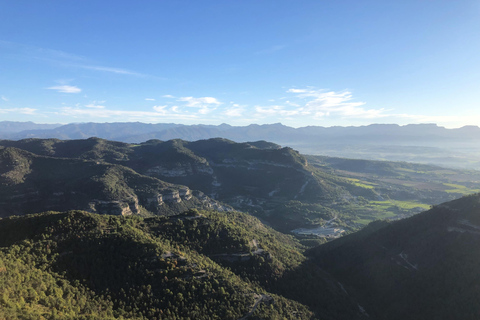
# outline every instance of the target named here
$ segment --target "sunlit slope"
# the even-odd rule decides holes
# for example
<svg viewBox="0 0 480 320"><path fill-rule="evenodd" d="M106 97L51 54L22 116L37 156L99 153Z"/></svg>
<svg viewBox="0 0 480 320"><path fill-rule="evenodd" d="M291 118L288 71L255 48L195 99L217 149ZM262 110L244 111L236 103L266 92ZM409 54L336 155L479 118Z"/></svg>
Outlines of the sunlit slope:
<svg viewBox="0 0 480 320"><path fill-rule="evenodd" d="M115 318L159 319L238 319L247 315L267 319L310 319L314 316L305 306L266 291L260 286L243 281L240 277L184 244L185 234L168 239L150 232L150 220L145 220L138 216L118 217L73 211L64 213L48 213L19 217L0 219L0 278L1 286L0 317L30 319L43 317L47 319L61 318L92 319ZM232 238L222 236L227 243L235 243ZM151 227L158 227L159 220ZM16 276L20 271L24 276Z"/></svg>

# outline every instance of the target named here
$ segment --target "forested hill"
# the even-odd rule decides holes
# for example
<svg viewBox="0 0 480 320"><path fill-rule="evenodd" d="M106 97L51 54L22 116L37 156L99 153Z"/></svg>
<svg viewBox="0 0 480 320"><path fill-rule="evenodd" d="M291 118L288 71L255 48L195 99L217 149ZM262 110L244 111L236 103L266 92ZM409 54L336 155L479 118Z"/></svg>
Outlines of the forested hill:
<svg viewBox="0 0 480 320"><path fill-rule="evenodd" d="M364 319L355 301L348 297L332 279L313 265L305 267L305 258L298 251L298 244L292 239L263 226L256 218L240 213L230 214L195 210L178 216L145 218L137 216L107 216L78 211L59 213L48 213L0 219L0 318L9 319L258 319ZM313 282L315 286L306 291L307 285ZM300 267L301 272L294 276Z"/></svg>
<svg viewBox="0 0 480 320"><path fill-rule="evenodd" d="M383 319L478 319L480 302L480 280L478 272L480 268L480 195L476 194L436 206L430 210L410 218L390 223L380 222L373 223L361 231L334 241L312 250L310 256L316 260L317 264L335 276L349 294L358 299L362 305L370 315Z"/></svg>
<svg viewBox="0 0 480 320"><path fill-rule="evenodd" d="M164 182L164 186L173 184L187 186L187 190L199 190L210 197L228 204L238 209L254 213L268 219L269 212L293 200L316 203L321 202L331 202L349 193L345 188L339 189L335 177L309 167L305 158L291 148L282 148L277 145L263 141L248 143L236 143L223 139L202 140L194 142L179 140L162 141L153 140L140 144L128 144L95 138L83 140L46 140L32 139L17 141L0 140L0 145L5 147L3 152L20 152L17 148L37 154L28 156L37 162L41 160L45 167L29 167L32 173L24 178L38 181L35 176L48 174L54 179L75 181L70 175L78 174L78 178L89 176L104 176L102 169L109 168L107 178L93 178L96 182L102 180L111 185L110 172L123 172L113 176L114 186L118 187L127 184L132 191L123 191L123 198L137 194L136 189L144 189L148 181L158 183ZM138 194L139 204L147 209L154 205L154 193L146 194L143 197ZM269 220L278 225L287 224L291 217L274 216ZM72 169L59 170L53 163L68 164ZM37 211L49 210L53 208L38 207ZM132 175L130 179L122 179L121 175ZM11 173L12 167L4 166L5 170ZM70 208L55 208L57 210L65 210ZM165 196L165 191L157 192ZM78 167L73 174L74 165ZM325 219L331 215L326 212ZM74 207L80 209L84 207Z"/></svg>
<svg viewBox="0 0 480 320"><path fill-rule="evenodd" d="M0 149L0 217L4 216L25 214L48 210L58 210L81 209L104 214L119 215L168 215L180 213L190 208L213 208L219 210L231 210L227 206L220 204L206 196L202 192L193 191L186 187L165 182L153 177L144 176L124 166L97 161L74 158L59 158L35 155L27 151L11 147Z"/></svg>

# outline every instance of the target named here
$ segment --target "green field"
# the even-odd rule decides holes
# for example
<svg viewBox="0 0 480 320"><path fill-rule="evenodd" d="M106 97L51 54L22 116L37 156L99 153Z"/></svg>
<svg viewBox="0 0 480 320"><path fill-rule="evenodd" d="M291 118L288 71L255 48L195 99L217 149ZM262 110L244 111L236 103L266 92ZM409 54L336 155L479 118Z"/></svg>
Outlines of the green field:
<svg viewBox="0 0 480 320"><path fill-rule="evenodd" d="M472 189L467 187L463 185L456 184L450 183L445 183L443 184L447 187L453 188L445 190L445 192L450 193L458 193L464 195L473 194L471 193L476 193L480 192L480 189Z"/></svg>

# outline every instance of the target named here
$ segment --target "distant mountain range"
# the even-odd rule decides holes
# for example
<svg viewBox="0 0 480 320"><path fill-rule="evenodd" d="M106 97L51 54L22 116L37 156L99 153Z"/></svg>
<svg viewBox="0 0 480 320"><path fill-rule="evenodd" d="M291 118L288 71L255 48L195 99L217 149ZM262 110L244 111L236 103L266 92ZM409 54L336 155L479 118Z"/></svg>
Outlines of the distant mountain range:
<svg viewBox="0 0 480 320"><path fill-rule="evenodd" d="M264 140L291 147L305 154L309 154L378 160L404 161L434 164L451 167L480 168L480 128L476 126L467 126L456 129L448 129L432 124L414 124L402 126L391 124L375 124L357 127L326 127L314 126L294 128L279 124L236 126L224 124L216 126L212 125L149 124L136 122L114 123L85 123L61 125L44 125L27 122L5 122L0 122L0 138L15 140L31 138L83 139L93 137L132 143L142 142L152 139L164 140L179 139L190 141L220 137L240 142Z"/></svg>

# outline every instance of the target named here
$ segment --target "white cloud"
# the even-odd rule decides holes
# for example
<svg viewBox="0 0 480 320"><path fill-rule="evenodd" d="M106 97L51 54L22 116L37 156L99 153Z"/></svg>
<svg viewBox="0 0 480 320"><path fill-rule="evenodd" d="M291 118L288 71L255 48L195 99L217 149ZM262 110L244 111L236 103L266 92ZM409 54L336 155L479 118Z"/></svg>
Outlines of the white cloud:
<svg viewBox="0 0 480 320"><path fill-rule="evenodd" d="M161 97L168 98L176 98L172 95L166 94L168 95L164 95Z"/></svg>
<svg viewBox="0 0 480 320"><path fill-rule="evenodd" d="M300 107L300 104L291 102L292 101L285 101L285 105L286 104L290 106L296 107Z"/></svg>
<svg viewBox="0 0 480 320"><path fill-rule="evenodd" d="M9 99L2 95L1 98L3 101L9 101Z"/></svg>
<svg viewBox="0 0 480 320"><path fill-rule="evenodd" d="M246 110L246 106L241 106L232 102L231 101L232 105L231 107L227 107L224 111L221 112L221 115L228 117L235 117L240 118L238 117L243 117Z"/></svg>
<svg viewBox="0 0 480 320"><path fill-rule="evenodd" d="M197 98L191 97L180 97L177 101L186 102L186 107L195 107L202 108L206 105L220 105L223 104L216 99L217 98L209 97L201 97Z"/></svg>
<svg viewBox="0 0 480 320"><path fill-rule="evenodd" d="M87 108L96 109L104 109L105 107L106 106L95 104L96 103L92 103L84 106Z"/></svg>
<svg viewBox="0 0 480 320"><path fill-rule="evenodd" d="M204 115L208 114L214 111L217 108L210 108L206 106L203 106L198 112L199 114Z"/></svg>
<svg viewBox="0 0 480 320"><path fill-rule="evenodd" d="M287 91L287 92L292 93L303 93L308 91L305 89L297 89L293 88L288 90Z"/></svg>
<svg viewBox="0 0 480 320"><path fill-rule="evenodd" d="M244 113L245 109L243 108L231 108L223 112L224 115L228 117L242 117Z"/></svg>
<svg viewBox="0 0 480 320"><path fill-rule="evenodd" d="M0 108L0 114L11 113L19 113L24 114L31 115L35 114L37 109L29 108Z"/></svg>
<svg viewBox="0 0 480 320"><path fill-rule="evenodd" d="M266 107L256 106L255 109L256 113L261 117L268 116L288 116L288 117L300 114L300 110L288 110L283 106L276 105L272 106L268 106Z"/></svg>
<svg viewBox="0 0 480 320"><path fill-rule="evenodd" d="M154 106L153 109L157 112L165 113L166 111L167 106L165 105L163 106Z"/></svg>
<svg viewBox="0 0 480 320"><path fill-rule="evenodd" d="M198 108L197 114L201 115L205 115L210 114L217 109L218 106L222 104L222 103L217 100L216 98L212 97L197 97L199 98L191 97L181 97L176 101L183 102L184 102L184 107L193 108Z"/></svg>
<svg viewBox="0 0 480 320"><path fill-rule="evenodd" d="M145 98L146 101L155 101L155 99L151 98Z"/></svg>
<svg viewBox="0 0 480 320"><path fill-rule="evenodd" d="M370 119L377 118L387 117L386 110L384 108L376 109L365 109L363 106L367 103L351 101L354 99L350 91L346 91L340 92L320 90L310 89L290 89L286 92L297 93L297 97L305 101L304 105L297 109L301 114L310 115L316 118L321 118L329 116L364 118ZM299 105L291 102L287 101L287 104L292 105Z"/></svg>
<svg viewBox="0 0 480 320"><path fill-rule="evenodd" d="M57 90L58 92L67 93L78 93L82 91L81 89L75 86L65 85L60 85L58 86L54 86L46 88L52 90Z"/></svg>

